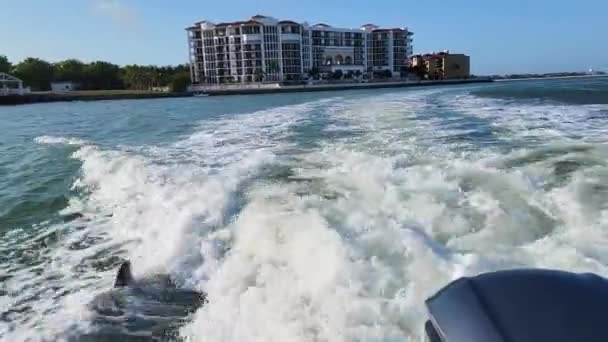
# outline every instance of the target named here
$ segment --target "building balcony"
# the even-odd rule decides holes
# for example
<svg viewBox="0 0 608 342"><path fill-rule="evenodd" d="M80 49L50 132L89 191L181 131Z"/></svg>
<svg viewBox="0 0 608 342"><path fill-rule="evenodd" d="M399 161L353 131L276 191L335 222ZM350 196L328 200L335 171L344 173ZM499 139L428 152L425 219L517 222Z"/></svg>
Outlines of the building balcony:
<svg viewBox="0 0 608 342"><path fill-rule="evenodd" d="M256 43L261 41L262 39L262 35L260 34L244 34L242 37L243 44L244 43Z"/></svg>
<svg viewBox="0 0 608 342"><path fill-rule="evenodd" d="M281 36L281 40L284 41L298 41L301 39L301 35L296 33L282 33Z"/></svg>

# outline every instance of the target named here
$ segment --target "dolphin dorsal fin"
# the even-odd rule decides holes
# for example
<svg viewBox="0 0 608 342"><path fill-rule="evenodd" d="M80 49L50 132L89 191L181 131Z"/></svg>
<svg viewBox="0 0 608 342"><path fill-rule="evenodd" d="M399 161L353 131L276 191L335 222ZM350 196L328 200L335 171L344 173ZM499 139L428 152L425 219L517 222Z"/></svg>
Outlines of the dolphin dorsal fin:
<svg viewBox="0 0 608 342"><path fill-rule="evenodd" d="M121 266L117 274L115 282L114 287L124 287L130 285L133 281L133 276L131 270L131 265L130 261L125 261Z"/></svg>

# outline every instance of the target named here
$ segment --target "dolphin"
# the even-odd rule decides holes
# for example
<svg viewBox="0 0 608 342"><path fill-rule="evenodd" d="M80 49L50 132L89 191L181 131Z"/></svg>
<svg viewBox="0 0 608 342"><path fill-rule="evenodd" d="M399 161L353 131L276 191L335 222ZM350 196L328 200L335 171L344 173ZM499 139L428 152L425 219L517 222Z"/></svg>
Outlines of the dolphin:
<svg viewBox="0 0 608 342"><path fill-rule="evenodd" d="M188 322L194 312L207 303L206 293L178 287L169 274L157 274L143 277L138 279L133 276L131 262L125 261L121 265L115 278L113 288L95 297L88 307L94 315L91 324L91 331L70 341L108 341L138 339L177 339L179 328Z"/></svg>
<svg viewBox="0 0 608 342"><path fill-rule="evenodd" d="M131 261L124 261L121 265L117 273L114 283L114 288L122 288L126 287L131 288L137 288L156 287L159 289L177 289L177 287L169 275L165 274L155 274L141 279L135 280L135 279L132 273Z"/></svg>

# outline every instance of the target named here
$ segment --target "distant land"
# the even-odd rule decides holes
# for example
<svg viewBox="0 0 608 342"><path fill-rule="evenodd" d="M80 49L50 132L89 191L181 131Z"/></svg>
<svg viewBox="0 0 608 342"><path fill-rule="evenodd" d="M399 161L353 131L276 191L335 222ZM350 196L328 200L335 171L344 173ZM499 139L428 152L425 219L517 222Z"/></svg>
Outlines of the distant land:
<svg viewBox="0 0 608 342"><path fill-rule="evenodd" d="M595 71L593 72L563 72L549 73L537 74L535 73L517 74L495 75L485 76L495 80L502 80L531 79L554 78L572 77L593 76L599 76L608 75L605 71Z"/></svg>

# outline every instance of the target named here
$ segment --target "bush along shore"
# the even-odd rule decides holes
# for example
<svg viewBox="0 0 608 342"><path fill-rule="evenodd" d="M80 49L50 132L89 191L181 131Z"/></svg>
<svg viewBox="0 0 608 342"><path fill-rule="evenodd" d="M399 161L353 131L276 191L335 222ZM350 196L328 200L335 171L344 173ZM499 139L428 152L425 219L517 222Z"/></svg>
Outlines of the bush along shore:
<svg viewBox="0 0 608 342"><path fill-rule="evenodd" d="M78 91L74 92L58 94L48 92L42 93L34 93L23 95L16 95L0 96L0 105L13 105L52 102L75 101L90 101L113 100L142 99L165 98L188 97L192 96L192 93L184 92L158 92L136 91L91 91L81 92Z"/></svg>
<svg viewBox="0 0 608 342"><path fill-rule="evenodd" d="M70 59L55 63L50 62L37 58L27 58L21 62L13 65L5 56L0 55L0 72L11 74L22 80L25 86L30 88L32 92L42 92L51 90L51 82L70 82L76 85L79 90L117 90L148 91L155 88L165 88L173 92L184 92L190 83L190 67L186 64L174 66L134 65L120 66L104 61L97 61L86 63L76 59Z"/></svg>
<svg viewBox="0 0 608 342"><path fill-rule="evenodd" d="M262 87L258 88L243 87L219 88L209 88L199 92L208 96L238 95L273 94L287 93L310 92L368 89L414 87L450 85L474 83L493 82L488 78L476 78L474 79L412 82L408 81L377 82L371 83L348 83L313 85L281 86L266 88ZM57 94L48 92L42 93L34 93L23 95L0 96L0 105L13 105L33 103L68 101L87 101L110 100L190 97L195 95L195 93L189 92L160 92L138 91L116 90L110 90L106 91L77 91L61 94Z"/></svg>

